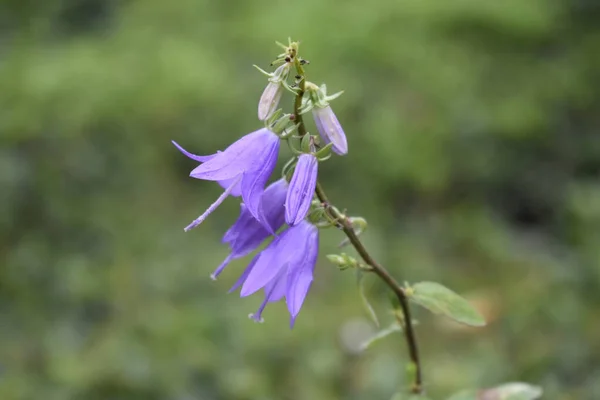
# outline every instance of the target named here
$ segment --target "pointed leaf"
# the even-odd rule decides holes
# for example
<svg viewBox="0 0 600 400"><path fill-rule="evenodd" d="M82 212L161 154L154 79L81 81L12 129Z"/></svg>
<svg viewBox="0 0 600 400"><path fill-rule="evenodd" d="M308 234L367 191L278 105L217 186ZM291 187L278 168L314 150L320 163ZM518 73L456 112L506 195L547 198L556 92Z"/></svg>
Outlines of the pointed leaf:
<svg viewBox="0 0 600 400"><path fill-rule="evenodd" d="M374 323L376 327L380 326L377 316L365 293L364 286L364 272L357 268L357 274L356 272L358 287L359 294L364 307L370 317Z"/></svg>
<svg viewBox="0 0 600 400"><path fill-rule="evenodd" d="M393 333L402 331L402 328L396 323L392 323L389 327L379 331L370 338L365 341L360 345L360 349L363 351L367 349L372 345L388 336Z"/></svg>
<svg viewBox="0 0 600 400"><path fill-rule="evenodd" d="M440 284L433 282L421 282L406 290L410 300L426 308L436 314L442 314L458 322L473 326L481 326L485 325L485 321L481 315L463 298L454 292Z"/></svg>

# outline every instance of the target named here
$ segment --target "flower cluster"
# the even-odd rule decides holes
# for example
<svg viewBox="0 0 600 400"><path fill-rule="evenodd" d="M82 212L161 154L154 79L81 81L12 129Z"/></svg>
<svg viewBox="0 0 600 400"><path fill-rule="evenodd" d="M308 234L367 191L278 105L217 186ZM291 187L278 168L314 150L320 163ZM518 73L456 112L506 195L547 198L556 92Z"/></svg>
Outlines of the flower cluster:
<svg viewBox="0 0 600 400"><path fill-rule="evenodd" d="M173 143L184 155L200 164L190 172L190 176L197 179L218 182L225 190L206 211L186 227L187 231L199 225L229 196L242 197L240 216L223 236L222 242L229 246L231 252L211 275L214 280L232 260L254 253L267 240L272 240L264 249L256 254L231 290L240 289L242 298L263 289L265 298L257 312L250 316L257 321L262 321L262 313L267 303L285 299L293 325L311 285L318 253L319 231L319 214L311 211L317 207L313 201L317 181L318 163L330 157L330 150L342 156L347 153L347 144L344 132L328 102L340 95L327 96L325 87L303 81L303 90L298 89L297 82L291 87L287 82L292 67L305 64L297 55L297 43L291 43L275 62L282 64L272 73L263 72L269 77L268 83L259 101L258 117L266 126L242 137L224 150L210 155L202 156L190 153L174 141ZM296 116L312 110L316 126L322 140L305 132L299 136L294 134L294 116L277 110L281 98L286 89L301 97L302 107L294 110ZM283 170L283 177L267 186L278 160L281 141L287 141L295 154Z"/></svg>

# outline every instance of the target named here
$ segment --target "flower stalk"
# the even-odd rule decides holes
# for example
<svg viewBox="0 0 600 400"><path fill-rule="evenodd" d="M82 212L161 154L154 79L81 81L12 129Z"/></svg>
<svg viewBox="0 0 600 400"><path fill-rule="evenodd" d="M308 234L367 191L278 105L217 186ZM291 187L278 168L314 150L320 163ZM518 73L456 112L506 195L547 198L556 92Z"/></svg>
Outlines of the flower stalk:
<svg viewBox="0 0 600 400"><path fill-rule="evenodd" d="M403 316L403 330L408 349L411 362L409 369L414 371L411 386L411 393L419 394L423 392L422 371L417 342L407 295L404 289L392 276L387 270L372 257L356 233L351 221L335 207L332 206L321 184L317 182L315 191L319 200L324 206L326 212L332 221L336 221L336 225L343 231L351 245L353 246L364 262L390 289L398 298ZM297 45L290 49L296 71L297 87L294 103L294 122L296 123L299 136L305 136L307 132L302 116L302 100L306 90L306 78L302 60L297 57Z"/></svg>

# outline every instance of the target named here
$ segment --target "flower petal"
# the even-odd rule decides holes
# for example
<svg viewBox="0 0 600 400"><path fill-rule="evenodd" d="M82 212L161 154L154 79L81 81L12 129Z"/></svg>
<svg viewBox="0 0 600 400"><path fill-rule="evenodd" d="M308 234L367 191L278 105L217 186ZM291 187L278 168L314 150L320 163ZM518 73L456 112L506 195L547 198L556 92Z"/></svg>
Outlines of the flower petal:
<svg viewBox="0 0 600 400"><path fill-rule="evenodd" d="M313 274L318 255L318 229L313 225L305 221L303 223L306 237L304 242L301 247L305 256L299 263L295 264L289 263L286 296L287 306L292 318L291 326L299 312L313 280Z"/></svg>
<svg viewBox="0 0 600 400"><path fill-rule="evenodd" d="M215 157L219 152L215 154L204 156L196 155L187 151L176 142L175 141L171 141L174 146L182 153L189 158L196 161L201 162L203 163L208 161Z"/></svg>
<svg viewBox="0 0 600 400"><path fill-rule="evenodd" d="M262 314L267 304L271 302L276 302L280 300L284 297L286 288L287 276L285 269L282 269L278 275L267 285L266 285L264 289L265 293L265 297L259 308L256 313L250 314L249 317L257 322L264 322Z"/></svg>
<svg viewBox="0 0 600 400"><path fill-rule="evenodd" d="M267 222L262 220L259 209L264 188L276 165L279 149L280 142L278 136L271 134L276 140L271 140L267 147L263 149L262 156L257 160L255 169L245 171L242 181L242 198L245 204L252 216L262 223L265 228L272 232L271 226Z"/></svg>
<svg viewBox="0 0 600 400"><path fill-rule="evenodd" d="M241 296L244 297L257 291L264 287L289 263L297 263L304 256L303 251L303 247L297 244L306 242L305 234L305 230L294 227L290 227L279 236L275 238L267 248L260 253L260 257L244 283L241 292Z"/></svg>
<svg viewBox="0 0 600 400"><path fill-rule="evenodd" d="M237 177L230 179L217 181L219 185L224 188L228 188L234 180L236 183L232 189L231 190L230 195L234 197L238 197L241 196L241 180L237 181Z"/></svg>
<svg viewBox="0 0 600 400"><path fill-rule="evenodd" d="M255 168L257 160L261 158L264 148L273 141L273 137L277 139L276 135L267 129L264 128L246 135L235 142L226 149L208 161L195 168L190 174L193 178L217 181L231 179L239 175L248 170Z"/></svg>
<svg viewBox="0 0 600 400"><path fill-rule="evenodd" d="M299 158L292 178L290 182L285 204L285 214L286 222L290 225L295 225L304 220L310 208L311 204L313 198L317 180L318 165L318 161L314 155L308 154L302 154Z"/></svg>
<svg viewBox="0 0 600 400"><path fill-rule="evenodd" d="M260 255L260 253L255 256L254 256L252 260L249 264L245 269L240 277L228 292L229 293L233 292L234 291L238 288L243 285L243 284L254 267L254 266L258 260Z"/></svg>
<svg viewBox="0 0 600 400"><path fill-rule="evenodd" d="M273 279L284 265L285 258L287 255L277 251L278 244L281 240L281 236L274 239L269 246L260 253L256 262L246 278L243 284L240 294L241 297L245 297L254 293L261 289Z"/></svg>

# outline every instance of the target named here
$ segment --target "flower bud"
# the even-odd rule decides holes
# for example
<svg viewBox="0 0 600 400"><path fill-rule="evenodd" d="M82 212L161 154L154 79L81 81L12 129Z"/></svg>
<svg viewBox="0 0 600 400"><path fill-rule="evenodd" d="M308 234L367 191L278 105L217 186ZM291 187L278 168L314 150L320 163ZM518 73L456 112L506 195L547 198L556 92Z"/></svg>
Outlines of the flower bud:
<svg viewBox="0 0 600 400"><path fill-rule="evenodd" d="M315 106L312 110L314 119L318 130L325 144L331 143L333 151L339 155L345 155L349 151L345 134L337 118L329 105L322 107Z"/></svg>
<svg viewBox="0 0 600 400"><path fill-rule="evenodd" d="M310 154L302 154L299 158L290 183L285 202L285 219L289 226L296 225L305 219L308 213L311 205L315 190L318 170L318 161L314 155Z"/></svg>
<svg viewBox="0 0 600 400"><path fill-rule="evenodd" d="M283 93L284 88L281 83L269 82L264 91L260 99L258 109L258 116L259 120L263 121L268 119L272 115L276 109Z"/></svg>
<svg viewBox="0 0 600 400"><path fill-rule="evenodd" d="M259 120L264 121L271 117L277 108L284 90L284 83L288 76L290 69L290 63L285 63L276 69L272 74L267 74L270 76L269 81L260 98L258 108L258 116Z"/></svg>

